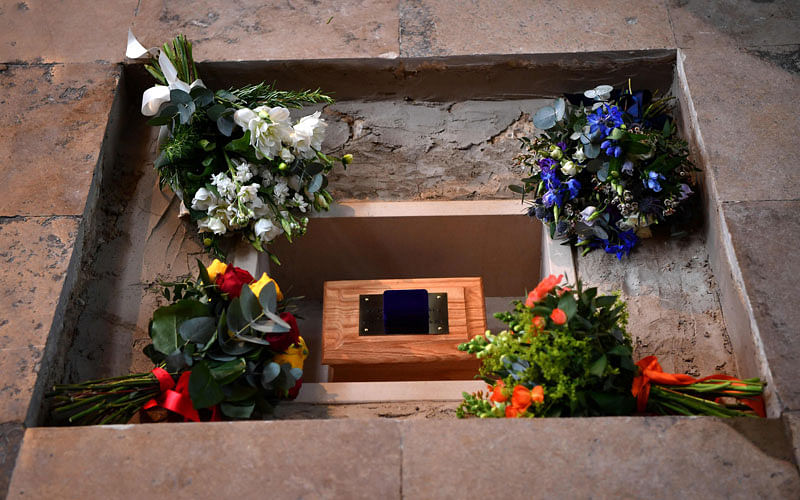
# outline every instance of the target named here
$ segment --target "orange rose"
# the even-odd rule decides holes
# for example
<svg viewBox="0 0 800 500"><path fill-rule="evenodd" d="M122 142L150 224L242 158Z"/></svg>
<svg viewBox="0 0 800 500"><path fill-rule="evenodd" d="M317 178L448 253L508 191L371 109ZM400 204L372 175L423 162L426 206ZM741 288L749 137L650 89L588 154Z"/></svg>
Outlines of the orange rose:
<svg viewBox="0 0 800 500"><path fill-rule="evenodd" d="M532 398L532 392L522 385L518 385L514 387L510 404L505 408L505 414L507 418L515 418L523 415L531 404Z"/></svg>
<svg viewBox="0 0 800 500"><path fill-rule="evenodd" d="M532 320L531 322L535 331L539 331L543 330L546 324L546 320L543 317L539 316L535 316Z"/></svg>
<svg viewBox="0 0 800 500"><path fill-rule="evenodd" d="M516 418L522 415L525 411L524 409L520 410L520 409L513 406L507 406L505 409L505 414L506 418Z"/></svg>
<svg viewBox="0 0 800 500"><path fill-rule="evenodd" d="M531 401L540 404L544 402L544 397L543 390L542 386L535 386L531 391Z"/></svg>
<svg viewBox="0 0 800 500"><path fill-rule="evenodd" d="M529 293L526 302L526 307L534 307L535 304L540 301L562 281L563 275L556 276L552 274L545 278L536 286L534 290Z"/></svg>
<svg viewBox="0 0 800 500"><path fill-rule="evenodd" d="M570 287L561 287L557 292L557 294L560 298L564 293L568 292L570 292L572 291Z"/></svg>
<svg viewBox="0 0 800 500"><path fill-rule="evenodd" d="M567 317L564 311L558 308L555 308L550 315L550 319L557 325L562 325L566 323Z"/></svg>
<svg viewBox="0 0 800 500"><path fill-rule="evenodd" d="M491 390L491 395L490 400L494 402L499 402L497 403L505 402L508 398L503 394L503 390L505 387L503 380L498 380L494 387L489 386L489 390Z"/></svg>

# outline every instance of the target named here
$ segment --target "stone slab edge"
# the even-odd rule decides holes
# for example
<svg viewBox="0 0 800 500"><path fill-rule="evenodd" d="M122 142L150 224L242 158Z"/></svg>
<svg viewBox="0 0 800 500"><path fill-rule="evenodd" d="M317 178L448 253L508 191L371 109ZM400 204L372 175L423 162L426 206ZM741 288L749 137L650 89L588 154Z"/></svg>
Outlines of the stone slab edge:
<svg viewBox="0 0 800 500"><path fill-rule="evenodd" d="M78 296L83 286L81 272L86 257L83 252L92 248L96 241L95 228L101 185L106 174L112 169L115 162L115 147L119 143L121 126L124 121L123 110L125 105L124 78L120 72L114 99L109 110L104 137L100 147L97 164L94 171L83 214L80 217L80 223L61 292L50 328L35 386L29 404L24 424L28 427L41 425L43 418L41 414L44 394L63 370L63 362L70 339L65 338L65 332L70 330L69 325L76 320L80 311L74 298Z"/></svg>
<svg viewBox="0 0 800 500"><path fill-rule="evenodd" d="M720 281L720 298L725 314L734 314L738 311L743 311L742 318L747 321L731 321L732 317L726 317L726 328L733 344L738 368L741 376L758 376L767 383L765 392L768 416L780 416L784 408L779 395L774 390L774 379L768 364L766 354L754 313L735 252L735 246L720 207L717 185L712 169L708 167L710 157L705 146L691 95L684 65L686 54L679 48L677 52L676 72L677 84L681 95L680 104L686 107L683 119L689 129L687 137L697 153L703 166L705 189L708 197L707 204L707 242L715 251L709 251L709 259L715 275ZM755 369L757 373L751 373Z"/></svg>

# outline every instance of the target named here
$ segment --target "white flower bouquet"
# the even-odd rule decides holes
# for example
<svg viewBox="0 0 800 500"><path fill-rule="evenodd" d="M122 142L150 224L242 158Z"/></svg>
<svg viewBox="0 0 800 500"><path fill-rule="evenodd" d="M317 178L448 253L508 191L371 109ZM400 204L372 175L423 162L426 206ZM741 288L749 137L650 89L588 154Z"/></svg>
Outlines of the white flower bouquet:
<svg viewBox="0 0 800 500"><path fill-rule="evenodd" d="M163 127L168 132L159 147L160 153L155 162L161 186L168 185L179 197L202 236L205 247L215 256L225 257L218 243L223 235L238 232L259 251L267 252L277 264L278 260L265 245L282 234L289 240L305 232L310 210L326 210L332 201L327 176L337 162L345 166L352 161L352 155L346 154L339 158L323 153L321 149L327 125L318 111L293 123L288 109L314 103L331 103L332 99L319 91L282 91L267 83L213 92L200 80L192 56L192 46L182 34L159 49L147 50L129 33L128 57L150 54L152 59L145 67L158 83L143 93L141 112L151 118L147 124Z"/></svg>

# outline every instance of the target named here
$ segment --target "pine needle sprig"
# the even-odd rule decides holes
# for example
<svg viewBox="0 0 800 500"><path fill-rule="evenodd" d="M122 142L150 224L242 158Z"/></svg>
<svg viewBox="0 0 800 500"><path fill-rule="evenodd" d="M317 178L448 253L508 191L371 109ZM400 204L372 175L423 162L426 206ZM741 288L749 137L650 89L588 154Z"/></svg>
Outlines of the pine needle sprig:
<svg viewBox="0 0 800 500"><path fill-rule="evenodd" d="M263 105L272 107L279 106L290 108L301 108L304 104L323 103L332 103L333 99L329 96L322 93L320 89L295 91L291 90L276 90L274 83L270 84L263 82L254 85L250 85L237 89L230 89L229 92L237 98L244 102L247 107L252 107Z"/></svg>

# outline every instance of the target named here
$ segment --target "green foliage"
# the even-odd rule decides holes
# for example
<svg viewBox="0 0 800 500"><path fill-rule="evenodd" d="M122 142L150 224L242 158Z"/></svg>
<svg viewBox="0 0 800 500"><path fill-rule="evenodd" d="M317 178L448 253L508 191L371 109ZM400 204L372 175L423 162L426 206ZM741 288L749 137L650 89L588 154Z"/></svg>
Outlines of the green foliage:
<svg viewBox="0 0 800 500"><path fill-rule="evenodd" d="M496 314L509 328L494 336L489 332L460 345L458 349L474 354L483 361L479 376L493 384L500 379L508 389L520 385L530 389L541 385L544 393L544 403L530 405L524 417L612 415L631 410L633 401L630 391L636 368L632 361L630 337L625 330L627 315L625 304L615 296L598 296L596 287L584 290L579 281L575 288L557 287L529 308L523 301L514 301L514 311ZM505 414L482 395L474 395L466 399L458 411L463 415L469 414L485 417L501 417ZM564 312L567 321L559 326L550 316L556 308Z"/></svg>

